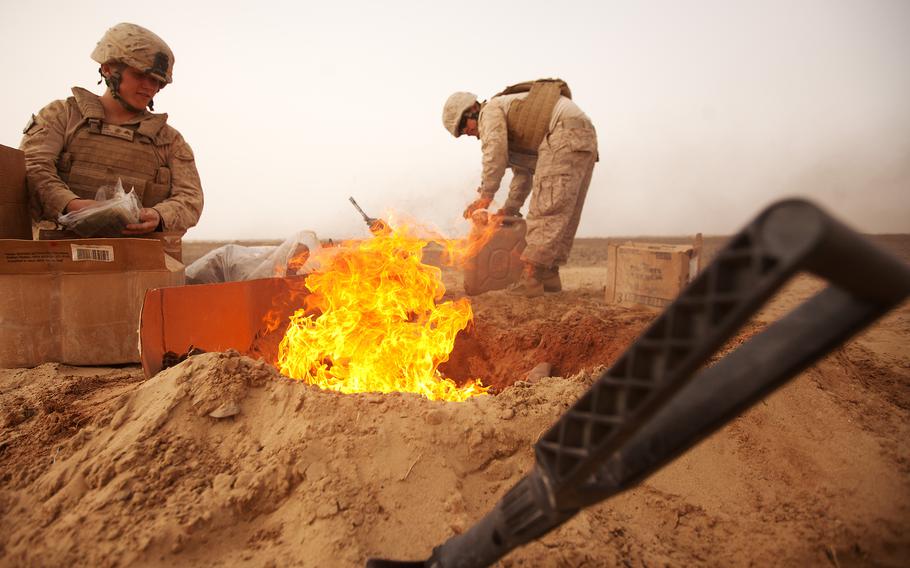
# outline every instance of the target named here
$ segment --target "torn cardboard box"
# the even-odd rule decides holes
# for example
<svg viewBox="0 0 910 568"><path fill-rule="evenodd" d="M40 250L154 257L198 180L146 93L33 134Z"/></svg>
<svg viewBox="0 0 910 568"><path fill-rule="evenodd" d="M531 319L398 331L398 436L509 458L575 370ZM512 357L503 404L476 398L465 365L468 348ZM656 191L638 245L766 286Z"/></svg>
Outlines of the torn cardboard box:
<svg viewBox="0 0 910 568"><path fill-rule="evenodd" d="M305 276L293 276L150 290L147 294L142 308L140 328L141 361L146 377L154 376L170 362L181 360L193 350L207 352L233 349L243 354L262 359L272 364L277 360L278 346L287 328L289 318L296 310L304 307L308 291L305 287Z"/></svg>
<svg viewBox="0 0 910 568"><path fill-rule="evenodd" d="M633 305L643 305L661 308L670 304L677 297L679 293L700 271L702 239L700 232L696 237L693 245L675 245L656 243L632 243L608 245L608 265L606 291L606 302L611 303Z"/></svg>
<svg viewBox="0 0 910 568"><path fill-rule="evenodd" d="M162 243L158 240L117 238L113 239L86 239L75 241L44 241L0 240L0 367L30 367L46 362L59 362L78 365L102 365L139 362L139 318L146 289L180 285L184 284L184 266L164 253Z"/></svg>
<svg viewBox="0 0 910 568"><path fill-rule="evenodd" d="M28 201L26 184L24 152L0 144L0 238L9 239L32 239L31 222L28 211Z"/></svg>

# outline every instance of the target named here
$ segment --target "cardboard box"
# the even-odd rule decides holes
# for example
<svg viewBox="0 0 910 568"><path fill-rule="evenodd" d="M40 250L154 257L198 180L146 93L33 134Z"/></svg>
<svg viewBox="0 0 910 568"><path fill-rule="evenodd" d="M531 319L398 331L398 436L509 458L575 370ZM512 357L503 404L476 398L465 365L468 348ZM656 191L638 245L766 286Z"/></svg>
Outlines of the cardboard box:
<svg viewBox="0 0 910 568"><path fill-rule="evenodd" d="M278 346L287 328L289 317L306 303L305 275L282 278L273 278L149 290L142 308L140 326L141 361L146 377L154 376L170 362L183 358L192 348L207 352L232 350L273 363L277 360Z"/></svg>
<svg viewBox="0 0 910 568"><path fill-rule="evenodd" d="M183 233L175 231L165 231L163 232L154 232L142 235L135 235L129 238L136 238L155 239L160 240L163 244L164 252L182 263L182 239ZM37 240L59 240L80 239L84 238L71 231L64 229L50 229L40 228L37 232Z"/></svg>
<svg viewBox="0 0 910 568"><path fill-rule="evenodd" d="M31 222L28 211L28 197L26 184L24 152L0 144L0 238L7 239L32 239Z"/></svg>
<svg viewBox="0 0 910 568"><path fill-rule="evenodd" d="M700 271L702 241L701 234L697 234L694 245L675 245L655 243L628 243L620 245L608 245L608 269L606 291L606 302L629 305L643 305L662 308L670 304L680 292Z"/></svg>
<svg viewBox="0 0 910 568"><path fill-rule="evenodd" d="M159 240L117 238L50 241L0 240L0 367L30 367L46 362L59 362L78 365L103 365L139 362L139 322L142 303L147 289L184 284L184 266L164 253L162 244Z"/></svg>

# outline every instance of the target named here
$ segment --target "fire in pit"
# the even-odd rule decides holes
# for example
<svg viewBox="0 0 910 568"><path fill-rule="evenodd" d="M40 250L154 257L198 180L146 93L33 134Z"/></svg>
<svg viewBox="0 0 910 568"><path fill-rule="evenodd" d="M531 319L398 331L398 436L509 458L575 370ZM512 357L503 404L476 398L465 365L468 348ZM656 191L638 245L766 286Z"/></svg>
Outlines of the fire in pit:
<svg viewBox="0 0 910 568"><path fill-rule="evenodd" d="M475 378L458 383L439 372L439 365L447 360L454 346L456 335L471 324L473 314L469 300L440 301L445 292L440 269L421 263L422 251L429 241L410 234L408 227L402 226L362 242L328 251L322 269L308 276L305 284L309 291L305 305L294 313L280 346L277 366L282 374L327 389L345 393L368 392L415 392L433 400L458 401L486 393L488 388Z"/></svg>

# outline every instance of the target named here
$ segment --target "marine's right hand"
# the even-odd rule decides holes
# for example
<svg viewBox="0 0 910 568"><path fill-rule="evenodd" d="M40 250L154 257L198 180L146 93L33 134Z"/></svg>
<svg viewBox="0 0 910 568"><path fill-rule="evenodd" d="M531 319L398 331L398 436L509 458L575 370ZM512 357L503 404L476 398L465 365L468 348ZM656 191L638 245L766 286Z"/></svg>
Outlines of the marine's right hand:
<svg viewBox="0 0 910 568"><path fill-rule="evenodd" d="M475 200L467 206L463 213L463 217L466 219L470 218L475 211L488 208L492 202L492 198L481 196Z"/></svg>

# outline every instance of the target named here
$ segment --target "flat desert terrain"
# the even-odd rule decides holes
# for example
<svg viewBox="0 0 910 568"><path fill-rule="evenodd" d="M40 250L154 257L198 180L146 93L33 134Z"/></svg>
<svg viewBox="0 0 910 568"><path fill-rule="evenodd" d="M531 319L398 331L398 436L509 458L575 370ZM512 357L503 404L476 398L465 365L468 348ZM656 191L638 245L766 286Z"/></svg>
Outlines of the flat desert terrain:
<svg viewBox="0 0 910 568"><path fill-rule="evenodd" d="M415 394L338 394L282 377L271 364L231 352L195 355L147 380L138 365L94 368L48 363L32 369L0 369L0 566L313 566L362 566L368 557L422 560L438 545L475 523L534 465L533 444L659 313L652 309L605 304L607 239L579 239L563 275L564 292L533 299L515 298L499 290L471 298L474 325L459 336L444 372L456 380L479 376L495 393L461 402L433 402ZM587 509L556 530L506 556L498 567L696 566L909 566L910 550L910 304L905 303L633 489ZM738 332L732 343L745 341L825 285L812 276L798 276ZM903 260L910 263L910 234L870 237ZM460 272L443 270L447 300L464 296ZM184 260L190 262L219 243L186 243ZM551 376L527 383L525 375L542 361L551 364ZM704 241L707 261L727 239L711 236ZM209 414L228 403L240 412L220 419Z"/></svg>

